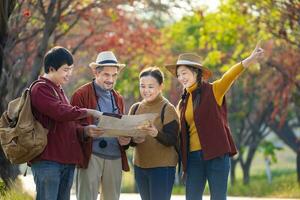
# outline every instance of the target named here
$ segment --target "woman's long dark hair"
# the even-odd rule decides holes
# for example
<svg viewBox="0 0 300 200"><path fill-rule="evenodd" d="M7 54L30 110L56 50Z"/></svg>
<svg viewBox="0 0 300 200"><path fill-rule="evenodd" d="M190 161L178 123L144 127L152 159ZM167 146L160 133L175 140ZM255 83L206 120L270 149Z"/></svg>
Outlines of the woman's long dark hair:
<svg viewBox="0 0 300 200"><path fill-rule="evenodd" d="M202 80L202 70L198 68L192 67L194 66L186 66L187 68L193 72L195 72L197 74L196 81L197 84L196 93L195 99L193 103L193 107L195 110L196 105L199 105L200 103L201 86ZM187 102L184 101L186 101L187 91L185 88L181 97L181 101L179 105L179 109L182 109L183 104Z"/></svg>

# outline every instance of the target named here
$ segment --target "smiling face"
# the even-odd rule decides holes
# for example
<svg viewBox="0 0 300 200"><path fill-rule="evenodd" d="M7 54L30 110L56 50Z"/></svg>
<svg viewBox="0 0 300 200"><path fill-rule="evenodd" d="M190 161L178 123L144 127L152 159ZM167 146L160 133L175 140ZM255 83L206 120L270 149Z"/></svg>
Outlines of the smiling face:
<svg viewBox="0 0 300 200"><path fill-rule="evenodd" d="M157 80L153 77L149 75L148 76L144 76L140 78L140 93L143 99L147 102L151 102L155 100L157 96L161 93L162 89L163 86L159 84Z"/></svg>
<svg viewBox="0 0 300 200"><path fill-rule="evenodd" d="M73 65L69 66L66 64L65 64L60 67L60 68L56 70L52 67L50 67L49 71L48 75L49 73L50 80L54 82L54 83L58 85L62 85L66 84L69 80L72 74L73 69Z"/></svg>
<svg viewBox="0 0 300 200"><path fill-rule="evenodd" d="M185 88L191 87L192 85L196 83L197 79L197 73L192 70L188 67L184 65L182 65L177 67L177 77L179 81L183 86Z"/></svg>
<svg viewBox="0 0 300 200"><path fill-rule="evenodd" d="M95 75L95 81L102 89L107 90L112 90L114 87L117 79L118 73L118 69L117 67L107 66L108 67L103 67L99 69L96 69L94 73Z"/></svg>

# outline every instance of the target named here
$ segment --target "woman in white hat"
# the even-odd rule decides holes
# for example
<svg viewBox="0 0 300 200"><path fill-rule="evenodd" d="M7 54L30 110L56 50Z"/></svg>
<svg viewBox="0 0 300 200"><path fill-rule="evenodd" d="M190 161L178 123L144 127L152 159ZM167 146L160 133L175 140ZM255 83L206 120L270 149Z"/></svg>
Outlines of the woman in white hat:
<svg viewBox="0 0 300 200"><path fill-rule="evenodd" d="M258 45L250 56L241 62L232 67L218 80L208 84L207 80L212 76L212 72L201 64L201 59L198 55L191 53L181 54L178 59L176 64L165 66L171 73L178 78L184 89L183 95L178 105L180 116L181 131L180 134L180 148L181 162L183 166L184 177L186 178L186 200L201 200L205 186L207 180L208 182L212 200L225 200L227 195L227 184L230 167L230 161L229 157L237 153L230 131L227 118L227 112L225 95L236 78L250 65L258 60L263 54L263 50Z"/></svg>

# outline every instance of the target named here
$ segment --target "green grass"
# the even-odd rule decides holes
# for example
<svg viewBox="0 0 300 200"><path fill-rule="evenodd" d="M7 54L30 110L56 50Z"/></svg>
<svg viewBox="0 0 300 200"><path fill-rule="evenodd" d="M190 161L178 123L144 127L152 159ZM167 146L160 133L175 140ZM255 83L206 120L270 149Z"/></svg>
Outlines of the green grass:
<svg viewBox="0 0 300 200"><path fill-rule="evenodd" d="M228 192L228 196L239 196L260 197L264 197L287 198L300 198L300 187L296 180L296 175L295 171L289 170L274 170L272 172L273 178L272 183L268 184L267 178L265 174L256 174L251 176L251 181L249 185L243 185L242 179L240 178L237 180L235 185L229 185ZM179 185L173 187L173 194L178 194L185 195L185 189L183 185ZM208 195L210 190L206 187L204 193Z"/></svg>
<svg viewBox="0 0 300 200"><path fill-rule="evenodd" d="M2 196L3 195L5 190L5 186L4 182L0 179L0 196Z"/></svg>
<svg viewBox="0 0 300 200"><path fill-rule="evenodd" d="M2 195L0 196L0 200L33 200L33 198L27 194L16 190L17 189L13 189L11 190L10 190L6 192Z"/></svg>
<svg viewBox="0 0 300 200"><path fill-rule="evenodd" d="M0 182L0 200L33 200L33 197L32 197L26 193L25 193L22 191L20 191L20 187L21 189L20 183L17 182L11 189L6 191L4 185L4 184L1 179Z"/></svg>
<svg viewBox="0 0 300 200"><path fill-rule="evenodd" d="M231 196L241 196L262 197L291 198L295 198L300 197L300 188L296 180L296 172L291 170L273 170L272 173L273 179L271 183L268 183L267 178L265 174L256 174L251 176L251 180L249 185L243 185L242 179L238 179L235 185L230 185L227 193Z"/></svg>

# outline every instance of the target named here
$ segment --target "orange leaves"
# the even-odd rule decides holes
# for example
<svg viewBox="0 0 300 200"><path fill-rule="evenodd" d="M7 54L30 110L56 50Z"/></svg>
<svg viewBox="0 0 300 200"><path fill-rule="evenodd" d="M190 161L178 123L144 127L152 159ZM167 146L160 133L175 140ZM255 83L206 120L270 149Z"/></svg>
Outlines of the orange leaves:
<svg viewBox="0 0 300 200"><path fill-rule="evenodd" d="M92 50L97 52L103 50L112 49L125 60L132 61L138 57L146 54L150 56L158 52L157 48L159 47L157 38L160 36L160 31L150 25L146 24L138 19L133 15L131 13L127 13L122 10L118 9L109 9L102 12L99 16L95 17L93 21L88 22L85 26L94 27L95 31L95 34L89 38L86 42L85 46Z"/></svg>
<svg viewBox="0 0 300 200"><path fill-rule="evenodd" d="M287 85L275 95L273 103L274 104L274 108L270 118L271 121L274 121L276 116L278 116L280 122L279 124L279 128L280 126L281 128L284 123L288 114L288 106L290 102L291 104L292 98L292 87L291 85Z"/></svg>
<svg viewBox="0 0 300 200"><path fill-rule="evenodd" d="M270 120L273 121L276 119L279 120L279 127L283 126L289 114L295 112L295 107L299 106L294 100L295 95L299 95L300 91L299 90L300 80L296 77L299 77L300 73L300 69L299 65L300 61L300 51L291 47L291 46L283 42L273 46L268 49L272 54L266 64L273 68L273 76L269 77L269 83L266 88L266 92L270 96L274 96L273 102L274 108Z"/></svg>
<svg viewBox="0 0 300 200"><path fill-rule="evenodd" d="M29 9L25 9L22 14L24 15L22 16L29 18L31 15L31 11Z"/></svg>

